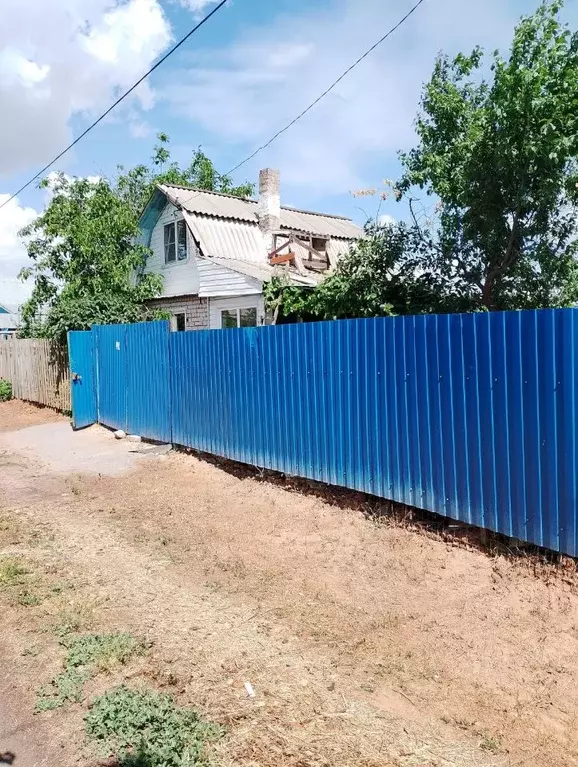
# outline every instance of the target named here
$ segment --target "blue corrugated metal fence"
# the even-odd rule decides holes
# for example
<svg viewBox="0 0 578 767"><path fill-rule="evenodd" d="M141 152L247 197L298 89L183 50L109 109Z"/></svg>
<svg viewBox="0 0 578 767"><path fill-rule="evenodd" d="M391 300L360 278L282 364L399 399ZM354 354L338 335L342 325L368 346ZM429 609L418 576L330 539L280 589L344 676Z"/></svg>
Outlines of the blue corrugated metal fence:
<svg viewBox="0 0 578 767"><path fill-rule="evenodd" d="M104 423L248 463L359 490L432 511L573 555L578 556L576 495L578 426L574 417L578 376L574 346L578 312L566 310L384 318L231 330L170 333L166 323L156 323L95 329L97 340L99 419ZM118 336L124 338L127 366L114 357Z"/></svg>

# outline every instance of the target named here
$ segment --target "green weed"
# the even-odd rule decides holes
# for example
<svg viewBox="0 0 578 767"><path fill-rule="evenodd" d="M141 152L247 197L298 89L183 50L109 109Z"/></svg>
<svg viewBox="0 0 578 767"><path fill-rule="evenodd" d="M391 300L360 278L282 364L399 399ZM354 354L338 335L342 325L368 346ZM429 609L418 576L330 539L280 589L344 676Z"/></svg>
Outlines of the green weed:
<svg viewBox="0 0 578 767"><path fill-rule="evenodd" d="M86 670L80 670L73 668L66 668L64 672L55 677L49 684L42 687L38 690L35 710L38 712L56 709L67 703L80 702L82 699L83 685L90 675Z"/></svg>
<svg viewBox="0 0 578 767"><path fill-rule="evenodd" d="M12 386L10 382L4 378L0 378L0 402L9 401L12 397Z"/></svg>
<svg viewBox="0 0 578 767"><path fill-rule="evenodd" d="M81 702L84 683L98 672L110 669L116 665L124 665L132 656L146 652L146 645L125 632L112 634L92 634L71 638L65 634L60 642L67 648L67 655L64 664L64 671L53 679L51 683L40 688L37 694L36 711L42 711L57 708L69 702Z"/></svg>
<svg viewBox="0 0 578 767"><path fill-rule="evenodd" d="M25 582L24 576L29 575L29 570L22 565L15 559L7 559L0 562L0 586L11 586L20 585Z"/></svg>
<svg viewBox="0 0 578 767"><path fill-rule="evenodd" d="M123 685L95 699L85 719L86 731L89 738L95 741L103 755L114 754L118 767L201 767L208 764L206 749L207 742L222 735L220 728L203 721L193 709L178 707L170 696L150 690L134 690Z"/></svg>
<svg viewBox="0 0 578 767"><path fill-rule="evenodd" d="M68 636L77 632L82 628L82 619L78 614L70 612L66 612L62 611L57 622L53 627L54 634L61 639L63 639Z"/></svg>
<svg viewBox="0 0 578 767"><path fill-rule="evenodd" d="M500 752L501 746L501 742L499 738L487 734L486 733L480 743L480 749L496 754Z"/></svg>
<svg viewBox="0 0 578 767"><path fill-rule="evenodd" d="M19 605L26 606L35 606L40 604L43 600L41 596L33 592L26 587L18 592L16 597L16 601Z"/></svg>
<svg viewBox="0 0 578 767"><path fill-rule="evenodd" d="M112 634L89 634L62 642L68 647L68 652L66 664L73 667L91 666L94 671L106 670L115 665L123 665L134 655L143 654L147 646L141 641L136 639L126 631Z"/></svg>

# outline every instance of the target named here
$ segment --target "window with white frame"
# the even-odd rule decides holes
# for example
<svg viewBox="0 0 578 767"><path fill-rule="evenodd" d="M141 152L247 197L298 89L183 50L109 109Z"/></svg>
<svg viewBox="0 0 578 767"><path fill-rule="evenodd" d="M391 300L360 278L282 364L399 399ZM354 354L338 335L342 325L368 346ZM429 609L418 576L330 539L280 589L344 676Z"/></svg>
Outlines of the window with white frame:
<svg viewBox="0 0 578 767"><path fill-rule="evenodd" d="M257 307L246 307L244 308L230 308L221 310L221 328L253 327L257 326Z"/></svg>
<svg viewBox="0 0 578 767"><path fill-rule="evenodd" d="M174 263L187 260L188 255L187 246L187 231L185 221L182 219L164 226L164 242L165 264Z"/></svg>

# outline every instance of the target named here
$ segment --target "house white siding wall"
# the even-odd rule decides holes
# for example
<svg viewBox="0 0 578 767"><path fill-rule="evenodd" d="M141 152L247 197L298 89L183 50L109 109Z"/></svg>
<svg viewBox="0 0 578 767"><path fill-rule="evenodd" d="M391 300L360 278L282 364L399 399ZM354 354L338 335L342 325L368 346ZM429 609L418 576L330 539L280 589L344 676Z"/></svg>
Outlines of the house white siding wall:
<svg viewBox="0 0 578 767"><path fill-rule="evenodd" d="M260 281L226 268L213 262L209 259L198 257L197 262L197 269L199 277L199 295L206 297L256 295L262 293L262 285Z"/></svg>
<svg viewBox="0 0 578 767"><path fill-rule="evenodd" d="M224 309L235 309L256 307L257 311L257 324L261 325L266 323L263 294L255 295L221 298L211 298L209 301L209 317L210 329L221 329L221 311Z"/></svg>
<svg viewBox="0 0 578 767"><path fill-rule="evenodd" d="M164 226L183 218L182 214L172 204L168 203L162 212L152 232L150 245L152 253L147 262L146 271L160 274L164 277L162 297L199 294L199 274L197 269L196 246L192 237L188 234L188 261L165 264L164 251Z"/></svg>

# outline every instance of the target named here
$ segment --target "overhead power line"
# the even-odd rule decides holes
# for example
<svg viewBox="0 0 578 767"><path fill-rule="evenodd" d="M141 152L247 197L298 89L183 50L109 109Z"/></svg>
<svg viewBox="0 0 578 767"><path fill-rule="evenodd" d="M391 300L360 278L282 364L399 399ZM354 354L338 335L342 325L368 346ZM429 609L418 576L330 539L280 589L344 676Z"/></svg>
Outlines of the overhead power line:
<svg viewBox="0 0 578 767"><path fill-rule="evenodd" d="M13 194L0 206L0 210L26 189L77 144L104 119L127 97L175 52L199 29L229 1L227 0L221 0L201 21L182 38L153 66L125 92L103 113L85 130L71 143L46 165L40 171Z"/></svg>
<svg viewBox="0 0 578 767"><path fill-rule="evenodd" d="M299 114L261 146L224 175L230 175L252 159L263 150L269 146L281 135L288 130L303 117L327 95L358 65L410 18L413 13L422 5L425 0L419 0L406 14L403 18L382 37L377 41L350 66L322 93Z"/></svg>
<svg viewBox="0 0 578 767"><path fill-rule="evenodd" d="M419 0L389 31L378 40L353 63L324 91L299 114L286 125L278 131L275 135L246 158L236 165L224 175L229 176L252 159L263 150L272 144L276 139L290 128L304 116L338 85L350 72L405 23L411 16L426 0ZM202 190L195 190L180 206L184 206L194 198L202 193Z"/></svg>

